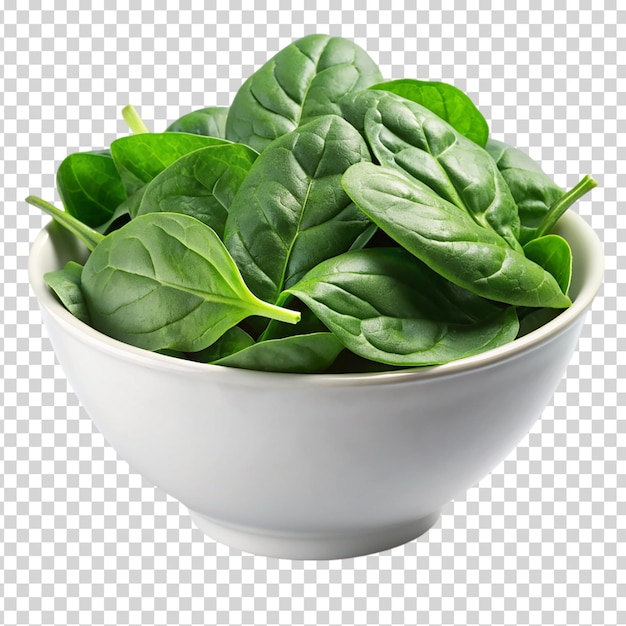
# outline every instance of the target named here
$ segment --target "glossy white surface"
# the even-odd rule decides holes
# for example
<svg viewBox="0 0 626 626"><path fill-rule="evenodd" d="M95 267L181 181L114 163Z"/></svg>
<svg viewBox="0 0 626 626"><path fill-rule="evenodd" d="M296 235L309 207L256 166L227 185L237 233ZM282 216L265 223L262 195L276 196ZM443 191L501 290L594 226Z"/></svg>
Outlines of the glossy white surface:
<svg viewBox="0 0 626 626"><path fill-rule="evenodd" d="M446 365L392 373L349 375L297 375L245 371L183 361L131 347L98 333L71 316L48 290L42 274L61 267L67 259L83 259L85 252L54 224L40 233L32 248L29 267L30 280L55 352L78 398L106 439L137 472L188 506L197 525L211 536L248 552L291 558L340 558L382 550L407 541L424 532L436 521L440 508L487 474L515 448L548 404L575 350L586 312L601 284L603 269L602 249L596 235L578 215L570 212L559 222L559 232L569 240L575 257L571 294L575 303L552 322L509 345Z"/></svg>

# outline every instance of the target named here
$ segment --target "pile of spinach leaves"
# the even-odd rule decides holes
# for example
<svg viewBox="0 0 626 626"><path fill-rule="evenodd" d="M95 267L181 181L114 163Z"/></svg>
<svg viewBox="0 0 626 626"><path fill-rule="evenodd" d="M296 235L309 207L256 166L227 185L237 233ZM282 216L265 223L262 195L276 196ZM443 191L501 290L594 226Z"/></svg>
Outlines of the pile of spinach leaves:
<svg viewBox="0 0 626 626"><path fill-rule="evenodd" d="M250 369L290 372L350 372L439 364L473 355L514 340L570 305L571 251L567 242L551 231L563 212L597 183L588 176L569 192L561 189L522 151L490 138L487 122L466 94L448 84L407 79L386 82L367 53L347 39L311 34L284 48L244 82L229 107L208 107L186 114L161 132L149 132L131 106L122 112L133 134L114 140L109 149L70 154L58 168L57 184L64 211L35 196L27 199L75 234L91 252L83 266L73 261L44 278L70 312L103 333L138 347L196 361Z"/></svg>

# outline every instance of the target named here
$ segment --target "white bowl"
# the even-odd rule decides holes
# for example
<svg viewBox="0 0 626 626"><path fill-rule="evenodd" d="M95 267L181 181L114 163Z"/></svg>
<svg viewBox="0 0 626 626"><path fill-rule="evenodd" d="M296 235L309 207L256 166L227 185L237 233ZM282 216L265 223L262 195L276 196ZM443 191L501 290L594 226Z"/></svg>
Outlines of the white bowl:
<svg viewBox="0 0 626 626"><path fill-rule="evenodd" d="M597 236L581 217L570 211L559 221L558 230L572 245L574 264L571 294L574 304L547 325L503 347L441 366L372 374L295 375L249 371L184 361L125 345L90 328L67 312L43 282L43 273L62 267L68 259L84 260L86 251L55 223L47 226L34 241L29 262L30 281L57 356L77 396L105 438L136 471L187 506L195 523L209 536L244 551L271 556L304 559L344 558L379 551L407 542L427 531L437 521L441 508L486 475L517 446L550 401L576 348L586 313L603 280L603 252Z"/></svg>

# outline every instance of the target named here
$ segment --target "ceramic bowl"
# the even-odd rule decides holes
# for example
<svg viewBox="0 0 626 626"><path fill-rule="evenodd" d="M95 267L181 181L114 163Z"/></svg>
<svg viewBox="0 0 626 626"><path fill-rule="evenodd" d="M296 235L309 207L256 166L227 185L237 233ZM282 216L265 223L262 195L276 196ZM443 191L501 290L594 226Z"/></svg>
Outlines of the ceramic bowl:
<svg viewBox="0 0 626 626"><path fill-rule="evenodd" d="M61 268L68 259L84 260L85 250L55 224L49 224L35 239L29 262L30 280L56 355L82 405L111 446L140 474L188 507L194 523L210 537L241 550L262 555L300 559L344 558L375 552L408 542L427 531L437 520L443 505L460 496L501 462L527 434L552 397L575 350L586 313L602 282L604 256L597 236L581 217L570 211L559 221L558 230L572 245L574 264L571 291L573 305L547 324L509 344L479 355L439 366L382 373L310 375L256 372L188 362L125 345L90 328L68 313L44 284L43 273Z"/></svg>

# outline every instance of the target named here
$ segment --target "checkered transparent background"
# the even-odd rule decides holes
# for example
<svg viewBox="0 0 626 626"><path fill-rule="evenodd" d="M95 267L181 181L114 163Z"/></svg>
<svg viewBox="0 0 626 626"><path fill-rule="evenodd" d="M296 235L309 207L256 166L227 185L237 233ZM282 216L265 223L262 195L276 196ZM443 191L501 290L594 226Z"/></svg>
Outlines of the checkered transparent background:
<svg viewBox="0 0 626 626"><path fill-rule="evenodd" d="M3 415L0 424L0 624L312 624L626 624L626 456L625 395L616 381L625 378L626 222L623 195L626 184L626 39L626 12L613 1L523 0L502 11L486 1L398 3L357 0L309 2L241 2L171 3L160 0L119 2L114 10L80 9L78 1L4 0L0 28L1 220L0 296ZM29 246L46 219L22 201L30 193L55 200L55 169L68 152L103 147L126 130L119 109L130 101L155 131L194 107L228 104L243 79L289 41L315 31L353 38L377 60L387 78L410 77L450 81L470 94L489 120L493 136L527 149L563 187L572 187L585 172L595 175L600 186L575 207L604 239L607 280L587 319L579 347L550 406L514 453L461 499L446 506L440 522L425 537L385 553L343 561L295 562L251 556L208 540L191 523L183 506L144 482L108 447L79 405L55 359L28 286L26 270Z"/></svg>

